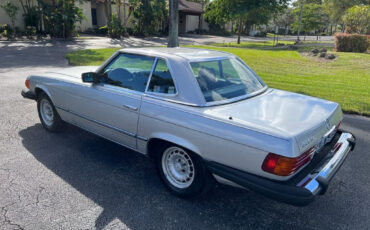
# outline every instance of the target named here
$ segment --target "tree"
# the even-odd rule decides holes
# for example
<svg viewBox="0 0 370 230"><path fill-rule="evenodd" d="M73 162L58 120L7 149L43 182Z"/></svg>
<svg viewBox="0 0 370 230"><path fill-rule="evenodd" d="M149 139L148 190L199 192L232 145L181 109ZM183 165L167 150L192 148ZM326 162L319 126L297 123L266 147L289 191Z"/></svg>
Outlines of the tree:
<svg viewBox="0 0 370 230"><path fill-rule="evenodd" d="M169 34L168 47L177 47L179 46L178 35L178 26L179 22L178 7L178 0L169 0Z"/></svg>
<svg viewBox="0 0 370 230"><path fill-rule="evenodd" d="M40 31L41 29L40 21L41 19L41 13L39 8L36 1L36 4L34 1L30 0L19 0L23 10L23 16L26 28L27 27L29 26L37 28L40 24Z"/></svg>
<svg viewBox="0 0 370 230"><path fill-rule="evenodd" d="M323 5L315 3L310 3L303 5L302 10L299 7L292 12L295 14L296 19L294 23L293 24L293 30L298 31L300 30L300 28L306 33L313 30L317 31L318 30L322 30L327 25L329 21L329 17L326 13L324 9ZM299 23L298 17L299 18L301 18L301 23ZM299 40L298 36L297 40ZM299 32L298 35L299 36Z"/></svg>
<svg viewBox="0 0 370 230"><path fill-rule="evenodd" d="M209 7L210 12L207 12L207 17L213 21L218 22L234 20L238 20L238 36L237 43L240 44L240 38L243 31L244 25L248 19L249 14L249 20L253 19L258 20L262 19L262 15L257 14L258 10L266 15L270 13L273 14L277 10L287 5L288 0L214 0L211 7ZM210 16L213 14L215 16Z"/></svg>
<svg viewBox="0 0 370 230"><path fill-rule="evenodd" d="M205 9L204 18L206 22L208 22L210 30L219 30L224 27L224 25L232 18L228 15L228 11L224 10L219 10L223 7L221 3L221 1L213 1L206 5Z"/></svg>
<svg viewBox="0 0 370 230"><path fill-rule="evenodd" d="M78 2L80 4L87 0L54 0L50 3L43 0L38 0L39 5L41 6L44 17L45 26L48 33L53 37L58 37L67 38L73 36L74 32L76 32L76 23L80 22L86 18L82 11L76 4Z"/></svg>
<svg viewBox="0 0 370 230"><path fill-rule="evenodd" d="M16 16L19 10L19 7L12 3L13 2L7 1L6 2L0 5L0 6L5 12L11 21L12 26L13 30L13 35L15 35L15 22Z"/></svg>
<svg viewBox="0 0 370 230"><path fill-rule="evenodd" d="M246 34L249 34L252 26L265 25L272 19L274 19L275 20L278 16L280 14L286 9L285 5L268 5L263 7L259 7L251 11L246 15L246 19L244 25L244 30Z"/></svg>
<svg viewBox="0 0 370 230"><path fill-rule="evenodd" d="M356 5L368 5L370 4L370 0L323 0L323 3L326 9L326 10L330 17L330 19L333 24L337 24L341 25L342 29L343 32L345 28L344 20L343 22L343 16L349 8L350 8Z"/></svg>
<svg viewBox="0 0 370 230"><path fill-rule="evenodd" d="M351 7L353 8L348 9L346 13L343 18L345 25L349 27L351 33L370 34L370 5L358 5L356 6Z"/></svg>
<svg viewBox="0 0 370 230"><path fill-rule="evenodd" d="M134 32L137 34L143 35L145 36L151 34L156 34L162 24L167 21L168 13L165 0L130 0L131 7L133 8L133 15L135 19L134 24Z"/></svg>
<svg viewBox="0 0 370 230"><path fill-rule="evenodd" d="M300 35L302 27L302 20L303 12L304 0L300 0L299 3L299 17L297 23L298 21L297 37L297 41L300 41Z"/></svg>
<svg viewBox="0 0 370 230"><path fill-rule="evenodd" d="M108 25L109 22L111 22L112 14L112 0L105 0L104 3L104 9L105 17Z"/></svg>
<svg viewBox="0 0 370 230"><path fill-rule="evenodd" d="M288 8L284 11L283 11L277 15L275 19L274 18L274 23L277 25L285 28L285 35L287 35L289 31L289 26L294 23L295 19L295 17L293 13L293 9L292 8Z"/></svg>

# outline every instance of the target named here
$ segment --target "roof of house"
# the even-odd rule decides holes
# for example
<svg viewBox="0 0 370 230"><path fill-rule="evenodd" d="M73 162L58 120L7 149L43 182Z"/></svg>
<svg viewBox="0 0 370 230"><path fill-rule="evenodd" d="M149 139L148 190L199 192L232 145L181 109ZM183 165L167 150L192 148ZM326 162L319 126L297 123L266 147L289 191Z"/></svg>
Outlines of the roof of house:
<svg viewBox="0 0 370 230"><path fill-rule="evenodd" d="M202 14L203 12L202 8L202 4L196 2L192 2L184 0L179 0L179 11L190 13L197 14Z"/></svg>

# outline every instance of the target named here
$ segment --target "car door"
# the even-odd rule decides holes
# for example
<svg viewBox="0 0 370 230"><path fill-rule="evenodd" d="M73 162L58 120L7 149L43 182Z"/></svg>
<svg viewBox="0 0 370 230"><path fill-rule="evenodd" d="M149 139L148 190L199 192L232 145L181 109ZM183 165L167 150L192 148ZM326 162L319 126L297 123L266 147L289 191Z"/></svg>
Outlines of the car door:
<svg viewBox="0 0 370 230"><path fill-rule="evenodd" d="M120 53L100 72L105 76L101 82L96 84L90 84L85 87L79 87L73 91L73 95L69 100L69 108L71 112L75 114L73 122L77 125L106 138L124 145L128 147L136 149L136 142L137 128L142 95L145 91L155 58L133 54Z"/></svg>

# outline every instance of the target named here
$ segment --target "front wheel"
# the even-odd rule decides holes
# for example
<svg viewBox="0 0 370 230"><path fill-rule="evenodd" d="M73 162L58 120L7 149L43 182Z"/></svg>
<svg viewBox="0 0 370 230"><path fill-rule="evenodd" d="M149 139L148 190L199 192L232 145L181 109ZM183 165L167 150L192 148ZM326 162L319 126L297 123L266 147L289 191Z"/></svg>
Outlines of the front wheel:
<svg viewBox="0 0 370 230"><path fill-rule="evenodd" d="M37 105L39 117L42 124L45 129L51 132L58 132L62 131L65 125L63 121L61 119L50 99L45 93L41 92L37 100Z"/></svg>
<svg viewBox="0 0 370 230"><path fill-rule="evenodd" d="M171 192L178 196L187 198L188 197L196 197L205 194L213 187L214 179L203 163L202 159L194 153L181 147L173 145L165 145L160 151L156 158L157 169L164 184Z"/></svg>

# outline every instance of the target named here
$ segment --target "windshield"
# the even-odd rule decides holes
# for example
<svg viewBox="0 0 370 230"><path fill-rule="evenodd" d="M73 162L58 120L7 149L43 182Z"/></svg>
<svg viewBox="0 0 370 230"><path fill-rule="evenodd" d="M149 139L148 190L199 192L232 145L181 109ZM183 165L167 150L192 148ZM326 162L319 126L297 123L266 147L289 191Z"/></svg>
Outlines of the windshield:
<svg viewBox="0 0 370 230"><path fill-rule="evenodd" d="M194 75L198 82L205 99L208 102L220 101L250 94L259 90L265 86L263 82L241 61L236 58L229 58L231 59L226 59L210 61L192 62L190 64L193 71Z"/></svg>

